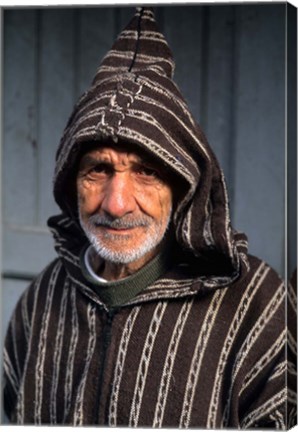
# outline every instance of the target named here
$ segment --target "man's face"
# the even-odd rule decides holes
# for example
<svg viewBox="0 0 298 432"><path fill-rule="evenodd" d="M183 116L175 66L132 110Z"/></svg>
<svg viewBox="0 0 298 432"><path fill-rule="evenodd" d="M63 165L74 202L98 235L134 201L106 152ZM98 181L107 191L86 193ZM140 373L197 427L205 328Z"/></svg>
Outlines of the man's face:
<svg viewBox="0 0 298 432"><path fill-rule="evenodd" d="M131 263L148 255L153 256L154 252L164 236L170 219L172 206L172 192L171 188L164 179L161 166L150 160L140 152L128 152L124 147L118 148L110 146L94 149L85 154L80 161L77 182L78 201L80 220L83 229L100 256L108 261L116 263Z"/></svg>

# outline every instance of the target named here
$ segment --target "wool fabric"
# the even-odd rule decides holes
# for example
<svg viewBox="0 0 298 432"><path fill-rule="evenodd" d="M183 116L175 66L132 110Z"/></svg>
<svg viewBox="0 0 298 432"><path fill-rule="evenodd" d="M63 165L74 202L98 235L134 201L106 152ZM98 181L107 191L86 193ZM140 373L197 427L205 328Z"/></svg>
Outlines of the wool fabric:
<svg viewBox="0 0 298 432"><path fill-rule="evenodd" d="M143 268L141 274L133 275L135 284L144 285L148 273L156 272L156 279L133 297L121 304L114 298L115 307L108 305L98 291L99 287L85 278L76 250L82 249L77 240L79 236L77 225L66 216L51 218L50 224L55 236L59 258L49 265L25 292L18 303L7 334L4 355L5 379L4 398L6 411L13 424L90 426L94 425L140 427L219 428L253 428L288 429L296 421L295 370L295 333L287 332L285 321L285 307L288 302L287 317L291 331L295 322L295 292L290 286L287 297L284 284L267 264L248 254L249 269L245 276L224 287L212 289L202 281L194 278L185 264L173 262L161 276L158 268ZM128 277L122 285L129 283Z"/></svg>
<svg viewBox="0 0 298 432"><path fill-rule="evenodd" d="M295 292L291 284L287 292L282 280L265 262L248 254L246 236L234 230L230 223L228 200L223 173L203 133L191 114L173 78L174 61L166 40L157 28L153 12L150 8L140 8L102 61L90 87L77 103L65 129L57 153L54 181L54 196L63 213L49 219L48 224L53 234L58 257L32 283L19 300L8 329L4 352L4 398L6 413L15 424L88 426L93 425L143 427L208 428L263 428L286 429L296 422L295 370L296 336L295 317L296 305ZM76 195L73 185L80 155L93 146L111 142L138 149L159 161L181 186L183 192L177 200L170 229L171 239L170 254L157 256L137 273L122 281L100 284L88 277L82 263L82 255L89 244L78 220Z"/></svg>
<svg viewBox="0 0 298 432"><path fill-rule="evenodd" d="M185 191L173 216L176 237L181 246L192 255L216 262L219 269L222 260L223 274L210 275L210 285L224 283L237 277L241 266L245 269L247 265L245 255L247 244L245 235L232 231L230 220L226 187L223 173L202 131L191 114L182 95L172 78L174 67L174 60L165 38L158 30L152 10L147 8L138 9L132 20L123 31L103 60L88 91L81 97L74 109L64 133L58 150L54 184L54 194L57 202L67 213L74 203L74 199L67 207L67 179L78 154L93 143L107 140L136 146L155 157L176 175L178 180L185 185Z"/></svg>

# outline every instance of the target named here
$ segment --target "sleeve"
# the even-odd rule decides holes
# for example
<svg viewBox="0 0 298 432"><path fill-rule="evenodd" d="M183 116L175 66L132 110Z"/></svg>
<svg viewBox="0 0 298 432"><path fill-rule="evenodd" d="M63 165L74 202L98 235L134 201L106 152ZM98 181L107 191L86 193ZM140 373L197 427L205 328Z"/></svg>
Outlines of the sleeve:
<svg viewBox="0 0 298 432"><path fill-rule="evenodd" d="M32 310L33 310L34 293L35 283L33 282L25 291L20 298L10 320L4 343L3 356L3 404L5 412L10 421L14 421L14 417L13 413L16 406L18 396L22 379L30 336Z"/></svg>
<svg viewBox="0 0 298 432"><path fill-rule="evenodd" d="M261 312L253 328L248 337L249 342L254 349L248 350L246 363L249 367L245 372L240 391L241 411L241 428L246 429L256 428L261 429L265 428L286 430L295 424L296 414L295 357L295 336L293 332L293 325L295 321L295 297L293 291L286 290L284 284L272 269L270 275L264 288L266 303L263 298ZM289 296L291 296L291 305L289 305Z"/></svg>

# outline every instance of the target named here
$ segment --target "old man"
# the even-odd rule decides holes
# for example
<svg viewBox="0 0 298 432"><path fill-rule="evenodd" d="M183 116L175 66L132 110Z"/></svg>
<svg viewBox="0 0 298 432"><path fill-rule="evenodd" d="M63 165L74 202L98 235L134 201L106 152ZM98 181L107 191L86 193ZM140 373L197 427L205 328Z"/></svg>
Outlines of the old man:
<svg viewBox="0 0 298 432"><path fill-rule="evenodd" d="M205 428L287 428L295 405L295 397L287 385L285 306L285 287L275 272L264 262L248 254L246 236L232 229L229 218L228 201L223 174L214 155L173 80L174 62L165 38L157 29L152 9L142 8L136 14L103 60L90 87L77 103L66 127L57 154L54 182L54 196L62 211L61 215L50 218L49 224L54 236L58 258L47 267L23 294L16 308L7 333L4 356L5 378L4 398L6 413L14 424L105 425L109 426Z"/></svg>

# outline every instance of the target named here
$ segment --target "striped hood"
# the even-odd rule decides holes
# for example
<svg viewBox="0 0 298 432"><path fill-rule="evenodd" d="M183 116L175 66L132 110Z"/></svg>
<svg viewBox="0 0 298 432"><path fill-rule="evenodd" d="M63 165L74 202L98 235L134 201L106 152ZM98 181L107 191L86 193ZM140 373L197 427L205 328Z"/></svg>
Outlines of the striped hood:
<svg viewBox="0 0 298 432"><path fill-rule="evenodd" d="M199 260L212 269L214 274L207 270L209 283L216 286L229 283L238 276L242 269L247 268L241 264L246 262L247 244L245 235L233 231L230 222L227 193L223 174L215 157L202 131L192 116L182 95L173 80L174 64L172 54L164 37L158 30L153 12L150 8L138 8L132 20L119 36L112 48L104 58L89 89L84 93L75 106L62 137L57 154L54 181L54 195L58 204L66 214L73 216L76 205L75 197L69 198L69 183L80 151L95 142L102 142L106 139L133 144L152 155L168 167L185 186L185 193L178 203L173 216L173 224L176 240L184 256L197 265Z"/></svg>

